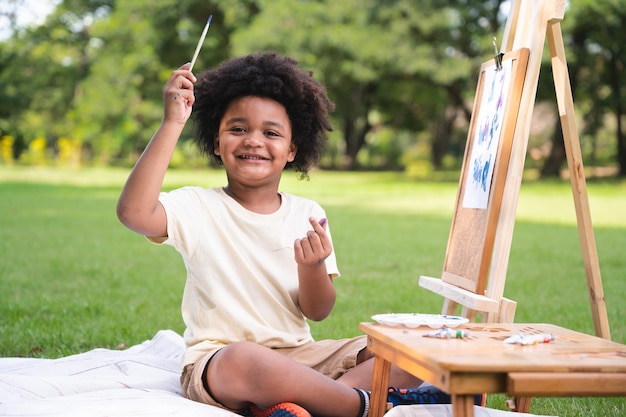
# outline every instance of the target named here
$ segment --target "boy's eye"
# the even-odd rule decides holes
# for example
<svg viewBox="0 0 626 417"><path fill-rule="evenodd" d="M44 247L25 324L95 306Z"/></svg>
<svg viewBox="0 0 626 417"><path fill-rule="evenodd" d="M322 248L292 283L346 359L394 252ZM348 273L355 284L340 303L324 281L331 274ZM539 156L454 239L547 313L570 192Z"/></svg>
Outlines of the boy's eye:
<svg viewBox="0 0 626 417"><path fill-rule="evenodd" d="M242 127L231 127L233 128L229 129L231 132L238 133L244 133L245 131L246 130Z"/></svg>

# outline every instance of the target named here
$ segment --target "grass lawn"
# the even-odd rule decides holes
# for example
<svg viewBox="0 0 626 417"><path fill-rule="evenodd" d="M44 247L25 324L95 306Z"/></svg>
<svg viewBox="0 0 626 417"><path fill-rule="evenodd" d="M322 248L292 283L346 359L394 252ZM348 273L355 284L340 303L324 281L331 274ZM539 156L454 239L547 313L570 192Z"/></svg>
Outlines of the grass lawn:
<svg viewBox="0 0 626 417"><path fill-rule="evenodd" d="M160 329L184 330L179 308L185 276L183 263L173 248L152 246L143 238L124 228L115 217L115 203L129 170L112 169L64 170L48 168L0 168L0 356L59 357L99 347L123 348L150 338ZM284 175L283 190L316 200L326 207L342 277L335 281L339 297L333 314L325 321L311 325L316 338L336 338L360 334L356 324L382 312L409 312L438 313L443 299L418 287L419 275L440 276L457 188L457 182L409 181L396 173L344 173L312 172L308 181L297 180L293 172ZM572 197L569 182L524 182L522 186L504 296L517 301L516 322L549 322L593 335L594 331ZM625 302L626 298L626 215L626 181L590 181L588 188L612 339L626 344ZM532 413L585 417L626 415L626 398L534 398ZM221 171L171 171L166 178L166 189L188 184L223 185L226 179ZM488 406L503 409L503 396L490 396Z"/></svg>

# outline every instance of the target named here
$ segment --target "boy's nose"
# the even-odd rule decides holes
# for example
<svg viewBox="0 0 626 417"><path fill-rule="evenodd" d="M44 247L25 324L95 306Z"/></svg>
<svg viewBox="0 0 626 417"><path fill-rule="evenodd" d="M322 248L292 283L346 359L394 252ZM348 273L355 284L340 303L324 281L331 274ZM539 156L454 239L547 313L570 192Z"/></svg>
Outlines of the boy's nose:
<svg viewBox="0 0 626 417"><path fill-rule="evenodd" d="M254 130L249 132L246 136L244 140L244 144L248 146L259 146L262 142L264 138L264 137L263 133L259 131Z"/></svg>

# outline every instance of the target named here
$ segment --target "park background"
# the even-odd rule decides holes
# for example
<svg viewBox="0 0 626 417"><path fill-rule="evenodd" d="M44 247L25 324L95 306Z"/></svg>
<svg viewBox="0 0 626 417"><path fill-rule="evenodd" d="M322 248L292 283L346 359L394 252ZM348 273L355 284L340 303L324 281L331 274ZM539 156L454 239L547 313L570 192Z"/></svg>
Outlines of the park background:
<svg viewBox="0 0 626 417"><path fill-rule="evenodd" d="M194 72L213 67L228 57L269 48L292 56L326 85L337 106L333 119L335 128L319 168L306 181L287 171L282 189L317 200L327 209L342 273L335 312L327 321L312 324L316 338L358 335L357 323L381 312L440 312L442 300L417 286L419 275L440 276L480 64L493 57L493 36L501 38L509 3L505 1L297 1L154 1L60 0L45 18L24 26L17 18L26 1L6 0L0 9L0 21L10 34L0 40L0 356L60 357L98 347L123 348L150 338L160 329L171 328L182 334L179 306L185 270L176 252L154 247L119 224L115 216L115 203L128 172L161 120L163 85L173 69L189 61L209 14L214 18ZM570 3L562 24L588 182L591 209L613 341L625 343L626 248L626 149L623 118L626 107L624 73L626 0L576 1ZM549 322L594 334L565 156L548 58L541 74L516 222L505 296L519 302L516 320ZM211 186L224 184L223 171L208 164L192 145L193 133L190 125L180 142L166 180L165 189L188 184ZM614 416L626 414L625 399L535 399L531 412L572 416Z"/></svg>

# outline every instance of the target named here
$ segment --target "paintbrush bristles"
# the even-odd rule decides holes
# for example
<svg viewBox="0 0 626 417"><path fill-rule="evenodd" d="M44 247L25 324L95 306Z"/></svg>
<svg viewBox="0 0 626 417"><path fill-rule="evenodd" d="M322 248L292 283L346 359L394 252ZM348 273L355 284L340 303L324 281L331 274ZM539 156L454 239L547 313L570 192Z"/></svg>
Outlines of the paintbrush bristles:
<svg viewBox="0 0 626 417"><path fill-rule="evenodd" d="M192 71L194 65L196 61L200 51L202 45L204 41L210 25L212 18L212 14L208 19L201 36L196 47L190 66L189 71Z"/></svg>

